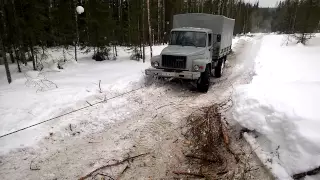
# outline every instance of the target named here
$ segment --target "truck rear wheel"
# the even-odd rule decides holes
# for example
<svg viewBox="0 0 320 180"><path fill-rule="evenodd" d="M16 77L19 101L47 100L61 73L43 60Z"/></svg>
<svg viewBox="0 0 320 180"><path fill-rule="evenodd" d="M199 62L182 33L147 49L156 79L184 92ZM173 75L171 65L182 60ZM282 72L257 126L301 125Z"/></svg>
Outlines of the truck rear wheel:
<svg viewBox="0 0 320 180"><path fill-rule="evenodd" d="M225 66L226 56L220 59L219 60L217 65L215 69L215 77L220 78L222 76L224 67Z"/></svg>
<svg viewBox="0 0 320 180"><path fill-rule="evenodd" d="M205 70L202 74L201 72L201 75L197 83L197 87L198 91L205 93L208 91L210 82L210 67L207 65Z"/></svg>

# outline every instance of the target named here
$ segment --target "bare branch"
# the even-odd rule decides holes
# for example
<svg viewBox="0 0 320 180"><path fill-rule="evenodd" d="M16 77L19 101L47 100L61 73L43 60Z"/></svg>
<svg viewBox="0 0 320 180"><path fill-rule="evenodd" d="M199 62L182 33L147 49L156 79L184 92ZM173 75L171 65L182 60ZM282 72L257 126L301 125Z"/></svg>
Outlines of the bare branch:
<svg viewBox="0 0 320 180"><path fill-rule="evenodd" d="M86 101L90 106L94 106L91 104L87 101Z"/></svg>
<svg viewBox="0 0 320 180"><path fill-rule="evenodd" d="M99 92L102 93L101 84L101 80L99 80Z"/></svg>
<svg viewBox="0 0 320 180"><path fill-rule="evenodd" d="M137 156L128 157L122 160L116 162L112 164L107 164L109 165L102 166L94 170L88 174L80 178L79 179L79 180L83 180L88 178L90 177L96 172L105 168L119 165L124 163L127 162L131 161L139 157L144 156L149 154L151 153L142 153L144 154L135 155Z"/></svg>

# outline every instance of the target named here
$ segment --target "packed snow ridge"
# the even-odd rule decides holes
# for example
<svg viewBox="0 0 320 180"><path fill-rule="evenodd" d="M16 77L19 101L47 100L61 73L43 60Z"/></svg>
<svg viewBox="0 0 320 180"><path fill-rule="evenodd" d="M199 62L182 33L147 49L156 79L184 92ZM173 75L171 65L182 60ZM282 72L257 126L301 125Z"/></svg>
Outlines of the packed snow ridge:
<svg viewBox="0 0 320 180"><path fill-rule="evenodd" d="M319 109L320 105L320 63L319 59L320 55L320 36L319 34L305 46L300 44L295 44L293 40L287 44L285 35L268 35L263 38L261 48L255 61L255 74L251 84L241 86L236 88L234 95L234 99L235 103L233 115L236 120L243 126L249 129L258 132L259 136L256 138L247 134L246 136L252 145L255 145L258 155L266 165L270 167L273 173L280 179L291 179L292 175L313 169L320 166L320 113ZM320 177L310 176L305 179L319 179Z"/></svg>

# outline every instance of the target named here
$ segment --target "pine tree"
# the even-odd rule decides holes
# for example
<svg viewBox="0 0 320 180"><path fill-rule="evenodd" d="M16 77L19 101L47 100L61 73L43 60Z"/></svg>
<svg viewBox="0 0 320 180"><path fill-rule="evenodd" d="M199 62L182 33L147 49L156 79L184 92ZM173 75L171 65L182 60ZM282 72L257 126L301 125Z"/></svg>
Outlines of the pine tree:
<svg viewBox="0 0 320 180"><path fill-rule="evenodd" d="M272 30L277 31L283 33L291 34L299 40L297 41L306 44L307 40L313 37L313 34L317 29L320 19L320 5L319 1L313 0L288 0L279 3L276 9L272 23Z"/></svg>
<svg viewBox="0 0 320 180"><path fill-rule="evenodd" d="M316 0L287 0L280 2L275 10L258 8L258 3L254 4L241 0L137 0L133 1L121 0L71 0L67 1L63 0L30 0L26 1L18 0L7 0L3 7L5 11L5 17L7 32L3 45L10 55L11 61L17 63L20 72L20 62L27 63L26 52L31 55L28 57L32 60L34 69L36 68L37 60L38 47L42 47L42 53L44 53L44 49L53 46L61 46L67 48L74 45L74 56L77 61L77 45L84 49L89 50L93 48L94 54L101 53L108 55L112 47L114 54L117 54L116 46L119 45L133 47L139 54L142 50L142 58L145 59L145 55L144 48L147 43L150 47L155 43L166 43L169 39L169 33L172 27L173 15L181 13L206 13L223 15L232 18L236 19L234 33L236 34L249 32L253 30L268 29L267 24L271 21L271 29L285 33L298 33L303 34L311 32L320 27L319 20L319 2ZM77 14L75 10L77 5L81 5L85 7L85 12L81 14Z"/></svg>

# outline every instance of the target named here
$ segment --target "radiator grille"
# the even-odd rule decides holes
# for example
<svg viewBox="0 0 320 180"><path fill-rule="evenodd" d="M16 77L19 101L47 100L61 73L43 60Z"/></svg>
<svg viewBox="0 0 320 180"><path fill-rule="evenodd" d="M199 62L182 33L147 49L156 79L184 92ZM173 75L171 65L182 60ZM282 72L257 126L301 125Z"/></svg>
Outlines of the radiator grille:
<svg viewBox="0 0 320 180"><path fill-rule="evenodd" d="M167 55L163 55L162 58L162 67L177 69L186 69L186 59L188 59L184 56L175 56Z"/></svg>

